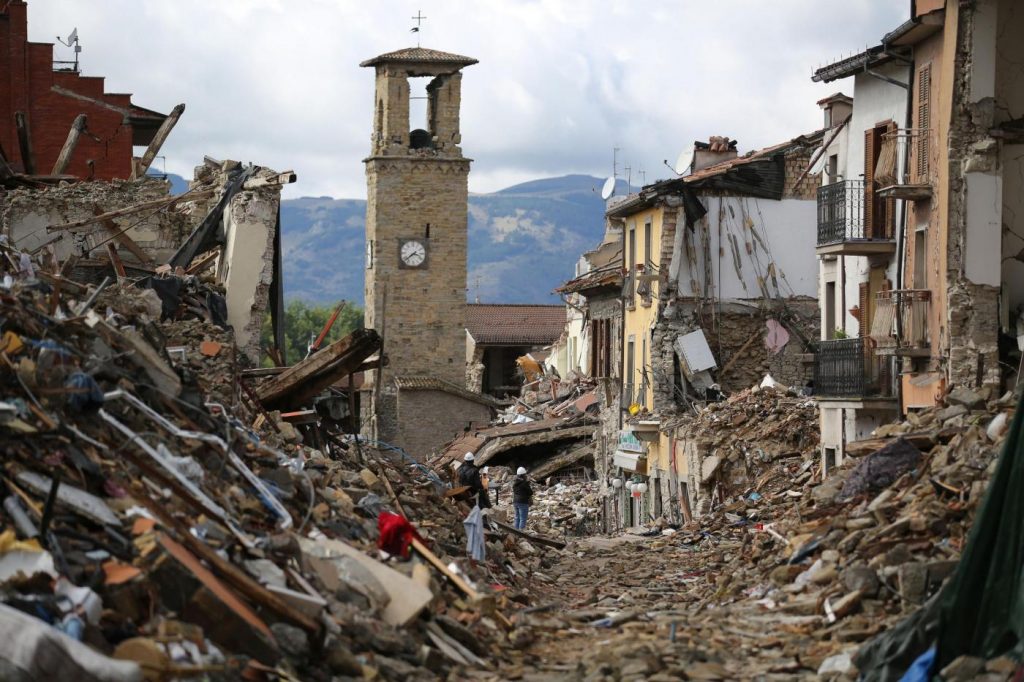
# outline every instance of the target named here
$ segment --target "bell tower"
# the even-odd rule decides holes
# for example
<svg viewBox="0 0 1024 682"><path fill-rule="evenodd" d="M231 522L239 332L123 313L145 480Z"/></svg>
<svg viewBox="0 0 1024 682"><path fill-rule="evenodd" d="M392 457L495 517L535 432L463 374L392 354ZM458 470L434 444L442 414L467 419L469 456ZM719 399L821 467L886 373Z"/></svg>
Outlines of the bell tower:
<svg viewBox="0 0 1024 682"><path fill-rule="evenodd" d="M417 47L386 53L360 64L375 69L374 119L370 155L364 160L368 187L365 256L365 324L382 335L388 364L370 377L376 399L372 409L377 437L386 441L394 431L397 407L393 392L394 377L428 377L465 386L465 305L467 280L468 176L471 160L462 155L459 122L462 68L478 62L468 57ZM426 121L410 122L410 79L426 78Z"/></svg>

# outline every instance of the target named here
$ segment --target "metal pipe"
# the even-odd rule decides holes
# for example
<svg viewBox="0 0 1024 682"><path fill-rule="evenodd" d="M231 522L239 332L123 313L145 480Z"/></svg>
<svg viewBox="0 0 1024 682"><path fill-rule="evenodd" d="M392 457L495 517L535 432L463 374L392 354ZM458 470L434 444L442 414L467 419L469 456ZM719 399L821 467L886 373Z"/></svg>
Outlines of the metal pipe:
<svg viewBox="0 0 1024 682"><path fill-rule="evenodd" d="M120 389L105 393L105 401L121 399L129 403L175 437L201 441L219 448L239 472L257 491L265 502L279 518L278 528L282 531L292 527L293 522L290 514L263 483L231 449L225 441L218 436L211 434L181 429L135 396Z"/></svg>
<svg viewBox="0 0 1024 682"><path fill-rule="evenodd" d="M18 531L22 538L28 539L38 537L40 533L26 512L17 496L13 495L9 495L3 502L4 509Z"/></svg>
<svg viewBox="0 0 1024 682"><path fill-rule="evenodd" d="M112 281L111 277L107 276L100 284L84 303L80 306L76 312L77 315L81 315L91 308L96 299L99 295Z"/></svg>
<svg viewBox="0 0 1024 682"><path fill-rule="evenodd" d="M250 538L233 522L224 509L210 498L170 462L163 454L151 446L138 434L122 423L118 419L101 408L98 412L99 416L128 438L160 465L165 470L180 484L184 487L206 508L209 513L226 525L247 548L255 547L255 542Z"/></svg>

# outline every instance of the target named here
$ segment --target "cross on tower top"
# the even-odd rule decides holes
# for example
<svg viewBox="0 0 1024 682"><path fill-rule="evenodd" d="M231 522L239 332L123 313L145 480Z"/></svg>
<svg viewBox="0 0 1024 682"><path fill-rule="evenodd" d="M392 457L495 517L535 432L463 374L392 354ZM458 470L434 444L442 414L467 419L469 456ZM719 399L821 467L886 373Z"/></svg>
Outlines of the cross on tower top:
<svg viewBox="0 0 1024 682"><path fill-rule="evenodd" d="M422 15L421 10L418 10L416 15L410 18L416 21L417 25L411 29L411 33L412 32L417 34L417 47L419 47L420 43L418 34L420 33L422 21L428 17Z"/></svg>

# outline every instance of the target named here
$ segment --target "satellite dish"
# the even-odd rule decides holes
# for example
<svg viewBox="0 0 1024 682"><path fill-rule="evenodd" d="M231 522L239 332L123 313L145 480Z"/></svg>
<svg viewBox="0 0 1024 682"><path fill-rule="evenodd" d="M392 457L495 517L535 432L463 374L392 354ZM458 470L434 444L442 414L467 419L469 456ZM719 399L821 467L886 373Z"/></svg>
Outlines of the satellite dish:
<svg viewBox="0 0 1024 682"><path fill-rule="evenodd" d="M692 164L694 153L693 149L689 148L682 151L677 158L674 169L677 174L681 176L687 174Z"/></svg>
<svg viewBox="0 0 1024 682"><path fill-rule="evenodd" d="M608 177L604 183L601 193L602 199L606 201L614 195L616 187L616 179L613 175L612 177Z"/></svg>

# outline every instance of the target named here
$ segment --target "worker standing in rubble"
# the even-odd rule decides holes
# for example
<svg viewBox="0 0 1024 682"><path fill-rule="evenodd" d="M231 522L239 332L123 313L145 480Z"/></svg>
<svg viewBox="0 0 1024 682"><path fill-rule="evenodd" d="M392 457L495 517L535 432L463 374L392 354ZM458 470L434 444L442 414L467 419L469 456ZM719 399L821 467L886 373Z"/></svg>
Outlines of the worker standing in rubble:
<svg viewBox="0 0 1024 682"><path fill-rule="evenodd" d="M517 470L513 485L514 527L519 530L525 530L526 527L529 508L532 503L532 497L533 493L532 488L527 477L527 471L524 467L520 466Z"/></svg>
<svg viewBox="0 0 1024 682"><path fill-rule="evenodd" d="M458 476L460 485L469 487L471 492L477 497L477 505L483 510L491 507L488 492L483 483L480 470L474 463L474 454L471 452L467 452L464 457L464 461L458 472Z"/></svg>

